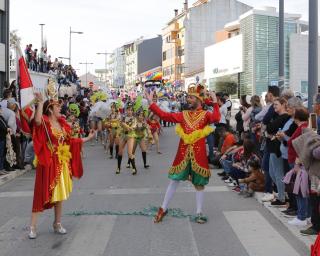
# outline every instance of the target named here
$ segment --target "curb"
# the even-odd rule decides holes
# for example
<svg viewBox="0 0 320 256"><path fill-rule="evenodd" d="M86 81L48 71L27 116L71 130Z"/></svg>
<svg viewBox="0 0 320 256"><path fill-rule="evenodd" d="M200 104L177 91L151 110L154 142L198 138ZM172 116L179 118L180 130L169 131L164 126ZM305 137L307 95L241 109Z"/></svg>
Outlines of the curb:
<svg viewBox="0 0 320 256"><path fill-rule="evenodd" d="M281 213L281 209L282 210L286 208L282 208L272 207L270 203L271 202L262 202L261 199L263 197L263 193L261 192L255 192L253 198L256 200L266 208L270 213L274 215L274 217L280 221L288 230L302 242L306 245L306 246L310 251L310 247L315 241L317 236L304 236L300 234L300 230L304 229L310 226L310 225L303 227L299 227L291 225L289 225L287 221L291 219L283 216L285 215ZM211 171L221 171L224 169L216 169L210 168Z"/></svg>
<svg viewBox="0 0 320 256"><path fill-rule="evenodd" d="M310 246L315 243L316 237L317 236L304 236L300 234L300 230L304 229L310 226L310 225L303 227L299 227L288 224L288 220L293 219L291 218L284 217L284 214L281 213L281 210L283 210L286 208L279 208L271 206L270 202L262 202L261 199L263 197L263 193L259 192L255 192L254 194L254 198L260 203L271 213L295 236L306 245L309 250Z"/></svg>
<svg viewBox="0 0 320 256"><path fill-rule="evenodd" d="M6 183L7 183L16 178L24 174L29 170L26 169L22 169L24 170L17 170L7 173L9 174L1 175L0 178L0 186L5 184Z"/></svg>

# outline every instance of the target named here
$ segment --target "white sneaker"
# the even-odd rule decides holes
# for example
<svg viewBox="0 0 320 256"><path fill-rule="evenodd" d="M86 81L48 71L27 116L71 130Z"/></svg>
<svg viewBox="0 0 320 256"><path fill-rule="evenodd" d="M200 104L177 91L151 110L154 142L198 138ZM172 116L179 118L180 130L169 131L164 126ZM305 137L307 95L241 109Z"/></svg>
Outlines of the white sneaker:
<svg viewBox="0 0 320 256"><path fill-rule="evenodd" d="M230 187L234 187L237 186L237 183L234 181L233 181L227 185Z"/></svg>
<svg viewBox="0 0 320 256"><path fill-rule="evenodd" d="M296 216L295 218L289 221L288 220L288 224L298 226L306 226L307 224L307 220L299 220Z"/></svg>
<svg viewBox="0 0 320 256"><path fill-rule="evenodd" d="M274 195L269 193L265 193L263 197L261 199L262 202L268 202L274 200Z"/></svg>
<svg viewBox="0 0 320 256"><path fill-rule="evenodd" d="M305 220L307 220L307 224L312 224L311 219L311 217L310 217Z"/></svg>
<svg viewBox="0 0 320 256"><path fill-rule="evenodd" d="M223 182L227 183L232 183L233 181L233 179L229 177L228 179Z"/></svg>

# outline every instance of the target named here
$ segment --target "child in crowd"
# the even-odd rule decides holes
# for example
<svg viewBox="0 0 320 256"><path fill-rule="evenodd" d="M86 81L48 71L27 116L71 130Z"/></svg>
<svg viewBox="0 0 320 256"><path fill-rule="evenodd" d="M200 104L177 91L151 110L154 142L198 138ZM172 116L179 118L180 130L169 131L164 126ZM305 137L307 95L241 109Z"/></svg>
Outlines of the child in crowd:
<svg viewBox="0 0 320 256"><path fill-rule="evenodd" d="M239 179L239 183L245 184L247 188L243 190L239 193L245 197L252 197L255 191L256 192L260 192L264 191L264 175L262 171L261 172L261 167L260 162L256 160L253 160L248 163L249 171L249 177L243 179Z"/></svg>

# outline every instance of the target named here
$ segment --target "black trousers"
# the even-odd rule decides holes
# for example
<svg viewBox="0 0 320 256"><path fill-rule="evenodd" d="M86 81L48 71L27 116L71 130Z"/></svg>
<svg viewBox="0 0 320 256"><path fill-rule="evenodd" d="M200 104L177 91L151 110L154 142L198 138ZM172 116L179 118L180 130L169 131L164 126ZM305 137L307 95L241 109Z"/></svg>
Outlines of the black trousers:
<svg viewBox="0 0 320 256"><path fill-rule="evenodd" d="M320 230L320 216L319 212L320 202L320 197L316 194L310 194L311 213L311 220L312 226L315 230L319 232Z"/></svg>

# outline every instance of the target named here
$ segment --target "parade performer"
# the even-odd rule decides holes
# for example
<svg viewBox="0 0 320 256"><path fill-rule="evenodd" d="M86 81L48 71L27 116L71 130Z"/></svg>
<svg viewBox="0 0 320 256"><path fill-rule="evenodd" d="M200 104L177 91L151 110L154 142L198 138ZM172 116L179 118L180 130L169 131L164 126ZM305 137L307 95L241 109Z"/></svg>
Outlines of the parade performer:
<svg viewBox="0 0 320 256"><path fill-rule="evenodd" d="M137 120L135 131L135 135L136 134L133 152L133 155L135 155L135 152L138 145L139 145L140 149L141 149L144 168L147 169L150 167L147 163L147 146L146 141L151 138L152 140L152 135L148 125L146 121L146 112L142 107L136 112L137 118L136 116ZM130 158L128 161L128 167L130 167Z"/></svg>
<svg viewBox="0 0 320 256"><path fill-rule="evenodd" d="M107 119L107 125L109 136L109 141L110 159L114 158L113 157L113 152L114 146L115 144L116 154L116 158L118 157L119 147L120 126L121 120L121 115L120 113L116 102L113 102L111 105L111 112L108 118Z"/></svg>
<svg viewBox="0 0 320 256"><path fill-rule="evenodd" d="M92 130L87 138L72 138L72 129L61 115L61 107L58 101L54 97L44 102L42 95L39 93L34 96L37 103L37 107L33 123L33 137L34 150L36 158L34 163L36 167L36 173L33 202L31 222L29 236L30 239L34 239L37 237L36 228L37 220L39 213L47 209L54 207L54 217L53 228L56 233L61 234L66 234L66 229L61 225L62 201L67 200L72 190L72 177L81 178L83 171L81 157L81 152L82 144L92 139L95 135Z"/></svg>
<svg viewBox="0 0 320 256"><path fill-rule="evenodd" d="M72 104L69 104L69 113L67 121L70 126L72 130L71 137L74 138L81 138L81 136L83 132L80 126L80 122L78 118L79 114L80 114L80 110L78 105L74 103L70 103Z"/></svg>
<svg viewBox="0 0 320 256"><path fill-rule="evenodd" d="M200 89L196 87L193 87L188 90L189 93L187 99L190 110L177 113L169 113L162 110L154 103L151 104L149 109L160 117L161 119L169 122L178 123L176 127L176 131L180 138L180 142L176 156L172 166L170 169L169 174L170 183L167 189L163 203L154 219L155 223L161 222L163 218L167 213L167 209L169 202L172 198L177 188L179 181L190 180L196 190L197 211L196 222L200 223L204 223L208 220L202 214L202 209L204 193L204 187L208 184L210 176L210 172L206 155L206 143L205 139L207 135L211 133L213 129L208 125L211 123L219 122L220 118L220 114L215 93L211 91L210 95L214 103L213 110L212 112L202 110L203 96L199 93ZM150 93L146 92L146 97L150 105L153 99L153 92Z"/></svg>
<svg viewBox="0 0 320 256"><path fill-rule="evenodd" d="M135 157L133 153L133 151L135 140L136 135L135 133L136 123L136 119L134 115L133 108L133 103L129 102L127 102L125 113L125 115L122 120L121 125L122 130L120 140L120 144L118 156L118 166L115 174L119 174L121 170L121 164L124 150L127 144L127 149L128 153L129 163L132 167L132 175L136 175L137 173L137 169L135 163Z"/></svg>
<svg viewBox="0 0 320 256"><path fill-rule="evenodd" d="M160 151L160 147L159 136L161 128L160 122L159 121L159 117L156 115L152 113L147 123L148 123L153 139L153 141L156 145L156 149L158 154L163 154Z"/></svg>

